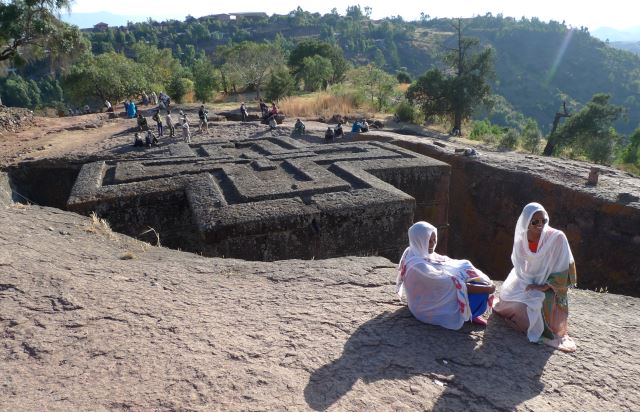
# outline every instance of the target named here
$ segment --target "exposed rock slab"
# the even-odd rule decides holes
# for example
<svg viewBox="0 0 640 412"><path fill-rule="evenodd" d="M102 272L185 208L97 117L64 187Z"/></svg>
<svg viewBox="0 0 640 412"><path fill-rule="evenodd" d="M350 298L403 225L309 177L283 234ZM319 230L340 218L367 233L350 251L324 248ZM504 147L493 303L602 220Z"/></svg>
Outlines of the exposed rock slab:
<svg viewBox="0 0 640 412"><path fill-rule="evenodd" d="M254 260L305 259L372 254L395 258L404 248L402 237L414 220L428 220L441 229L441 244L446 247L447 218L449 185L449 165L387 143L373 142L352 142L348 144L311 145L286 137L266 137L248 139L220 140L203 144L172 143L140 160L103 161L84 164L67 201L67 209L87 215L94 212L107 219L118 231L135 236L153 227L165 245L210 256L229 257Z"/></svg>
<svg viewBox="0 0 640 412"><path fill-rule="evenodd" d="M577 290L570 292L571 328L580 350L568 355L526 342L526 337L508 329L501 320L491 318L487 330L468 325L458 332L418 323L394 295L394 265L384 258L343 258L320 261L252 262L208 258L148 245L107 231L99 223L70 213L45 208L15 206L0 209L0 410L251 410L288 409L377 410L513 410L534 411L639 410L639 299Z"/></svg>
<svg viewBox="0 0 640 412"><path fill-rule="evenodd" d="M640 296L640 260L638 256L640 245L640 178L612 168L602 167L598 186L589 186L587 180L592 164L575 161L514 153L496 153L480 151L480 156L464 156L456 144L421 137L403 136L393 133L374 131L357 135L358 139L387 141L402 147L437 159L451 165L449 253L454 256L469 258L487 273L498 279L505 279L511 267L510 257L516 221L524 205L530 202L538 202L544 205L550 215L551 225L564 231L571 245L578 271L578 284L580 288L607 289L612 292Z"/></svg>

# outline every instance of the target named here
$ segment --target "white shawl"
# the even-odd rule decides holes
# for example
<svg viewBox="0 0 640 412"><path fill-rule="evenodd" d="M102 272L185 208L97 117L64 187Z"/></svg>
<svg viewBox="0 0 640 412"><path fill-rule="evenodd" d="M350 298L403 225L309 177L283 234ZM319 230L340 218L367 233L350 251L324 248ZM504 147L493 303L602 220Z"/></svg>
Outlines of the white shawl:
<svg viewBox="0 0 640 412"><path fill-rule="evenodd" d="M489 277L477 269L467 260L457 260L435 253L429 253L429 240L432 234L437 235L437 229L432 225L426 222L417 222L408 231L410 245L405 250L399 263L396 284L397 292L401 298L406 297L409 308L413 315L419 320L426 323L438 325L450 329L460 329L464 322L470 320L471 314L465 281L471 278L480 277L489 282Z"/></svg>
<svg viewBox="0 0 640 412"><path fill-rule="evenodd" d="M518 220L515 231L513 248L511 259L514 266L503 285L500 294L500 299L506 301L516 301L526 304L529 323L527 334L528 338L531 342L538 342L544 330L544 323L541 311L545 295L544 292L533 290L527 291L526 288L528 284L545 285L550 274L566 271L574 260L566 237L562 231L550 227L547 222L543 229L536 252L530 252L527 236L527 231L533 215L539 211L543 212L545 219L549 219L546 211L539 203L529 203L524 208Z"/></svg>

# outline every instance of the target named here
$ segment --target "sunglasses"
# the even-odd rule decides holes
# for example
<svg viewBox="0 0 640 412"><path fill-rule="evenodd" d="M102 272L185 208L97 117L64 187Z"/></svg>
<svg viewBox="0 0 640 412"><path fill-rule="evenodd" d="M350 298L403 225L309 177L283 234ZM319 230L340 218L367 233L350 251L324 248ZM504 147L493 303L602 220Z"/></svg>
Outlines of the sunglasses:
<svg viewBox="0 0 640 412"><path fill-rule="evenodd" d="M546 224L548 221L548 219L544 218L546 219L538 219L532 220L530 224L533 226L536 226L540 224Z"/></svg>

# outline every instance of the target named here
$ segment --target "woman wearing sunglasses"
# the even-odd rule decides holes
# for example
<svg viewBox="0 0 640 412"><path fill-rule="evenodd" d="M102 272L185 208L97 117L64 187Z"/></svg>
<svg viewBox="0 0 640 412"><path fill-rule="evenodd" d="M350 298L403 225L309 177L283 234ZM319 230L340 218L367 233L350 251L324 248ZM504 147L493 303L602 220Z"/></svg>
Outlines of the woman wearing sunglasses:
<svg viewBox="0 0 640 412"><path fill-rule="evenodd" d="M543 206L537 203L529 203L524 208L517 222L511 259L514 266L501 288L500 300L493 309L495 313L505 318L514 328L526 332L528 339L532 342L543 342L555 348L569 352L575 351L576 345L568 335L568 307L567 292L569 285L576 285L576 273L574 260L567 238L563 232L548 225L549 217Z"/></svg>
<svg viewBox="0 0 640 412"><path fill-rule="evenodd" d="M486 321L481 317L491 304L495 287L489 277L476 268L467 260L456 260L435 252L437 241L437 228L426 222L416 222L408 231L409 243L400 260L396 284L399 297L406 297L410 311L418 320L450 329L460 329L466 321L470 320L477 324L486 325Z"/></svg>

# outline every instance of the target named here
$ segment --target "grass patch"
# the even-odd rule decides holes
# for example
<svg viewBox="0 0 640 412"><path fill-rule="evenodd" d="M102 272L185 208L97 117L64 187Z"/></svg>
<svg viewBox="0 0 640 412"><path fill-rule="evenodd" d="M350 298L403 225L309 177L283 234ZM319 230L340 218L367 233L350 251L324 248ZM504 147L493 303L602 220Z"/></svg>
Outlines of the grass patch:
<svg viewBox="0 0 640 412"><path fill-rule="evenodd" d="M133 252L129 251L127 251L119 258L122 260L131 260L136 258L136 256Z"/></svg>
<svg viewBox="0 0 640 412"><path fill-rule="evenodd" d="M109 224L106 220L101 218L93 211L90 215L90 220L85 229L86 232L104 235L105 236L112 240L117 239Z"/></svg>
<svg viewBox="0 0 640 412"><path fill-rule="evenodd" d="M325 92L320 92L302 96L295 96L282 99L279 106L282 112L289 117L294 118L324 117L329 118L335 114L339 114L345 116L357 112L358 108L354 97L347 95L336 96Z"/></svg>

